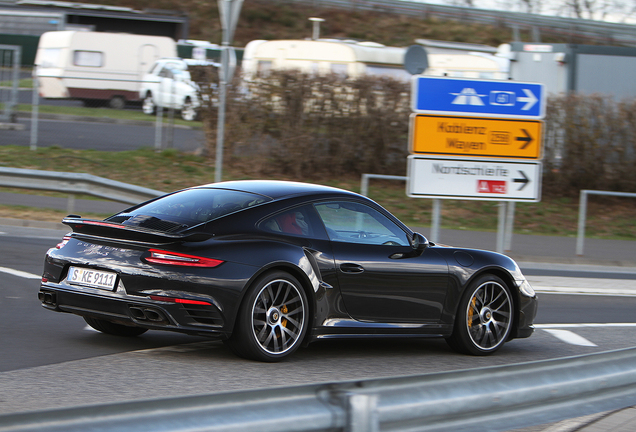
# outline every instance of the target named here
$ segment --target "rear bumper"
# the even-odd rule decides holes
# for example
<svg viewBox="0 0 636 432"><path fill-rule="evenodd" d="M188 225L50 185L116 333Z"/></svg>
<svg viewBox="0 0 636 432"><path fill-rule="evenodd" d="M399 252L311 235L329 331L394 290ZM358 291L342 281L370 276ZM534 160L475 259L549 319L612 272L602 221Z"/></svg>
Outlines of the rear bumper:
<svg viewBox="0 0 636 432"><path fill-rule="evenodd" d="M225 321L221 312L214 305L185 305L153 300L145 297L131 296L124 293L102 291L97 289L50 283L42 283L39 290L38 297L43 307L53 311L62 312L102 319L121 324L141 327L150 329L174 331L194 335L199 335L216 338L223 339L229 336L224 330Z"/></svg>

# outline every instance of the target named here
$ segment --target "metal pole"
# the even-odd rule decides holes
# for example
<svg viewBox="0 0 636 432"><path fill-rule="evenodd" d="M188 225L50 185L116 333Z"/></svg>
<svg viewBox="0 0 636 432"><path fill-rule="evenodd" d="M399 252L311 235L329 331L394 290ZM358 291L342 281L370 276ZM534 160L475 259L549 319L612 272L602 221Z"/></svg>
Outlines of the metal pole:
<svg viewBox="0 0 636 432"><path fill-rule="evenodd" d="M163 106L156 106L156 113L155 136L155 141L154 145L156 151L162 148L162 142L163 110Z"/></svg>
<svg viewBox="0 0 636 432"><path fill-rule="evenodd" d="M369 174L362 174L361 186L360 190L360 194L364 196L368 196Z"/></svg>
<svg viewBox="0 0 636 432"><path fill-rule="evenodd" d="M70 194L68 195L67 206L67 214L74 214L75 212L75 194Z"/></svg>
<svg viewBox="0 0 636 432"><path fill-rule="evenodd" d="M507 202L507 212L505 225L505 229L504 250L506 251L510 251L512 247L512 240L514 223L515 211L515 207L516 203L513 201L509 201L511 202Z"/></svg>
<svg viewBox="0 0 636 432"><path fill-rule="evenodd" d="M500 253L504 253L504 241L505 229L506 207L506 202L499 202L498 207L499 207L498 212L498 228L496 246L496 252Z"/></svg>
<svg viewBox="0 0 636 432"><path fill-rule="evenodd" d="M219 86L219 102L217 128L216 153L215 170L215 182L222 182L223 153L224 145L224 132L225 118L226 96L226 84L225 76L229 66L229 55L228 48L229 42L227 38L227 32L223 31L223 43L221 54L221 70Z"/></svg>
<svg viewBox="0 0 636 432"><path fill-rule="evenodd" d="M579 218L578 219L578 229L576 247L576 255L582 256L584 249L585 228L586 222L587 200L587 190L581 190L580 193Z"/></svg>
<svg viewBox="0 0 636 432"><path fill-rule="evenodd" d="M441 210L442 204L440 199L434 199L433 202L432 214L431 231L430 240L436 244L439 240L440 223L441 215Z"/></svg>
<svg viewBox="0 0 636 432"><path fill-rule="evenodd" d="M33 73L33 84L32 107L31 127L30 140L30 150L34 151L37 150L38 132L39 103L39 80L37 74L37 66Z"/></svg>

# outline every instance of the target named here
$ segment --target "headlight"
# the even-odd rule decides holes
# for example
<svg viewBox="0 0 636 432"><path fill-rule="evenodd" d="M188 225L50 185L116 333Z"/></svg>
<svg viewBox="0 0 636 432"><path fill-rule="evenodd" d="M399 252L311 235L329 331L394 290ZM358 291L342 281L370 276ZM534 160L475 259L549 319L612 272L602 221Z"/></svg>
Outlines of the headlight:
<svg viewBox="0 0 636 432"><path fill-rule="evenodd" d="M534 290L527 280L524 279L523 281L515 281L519 284L520 283L519 287L518 285L519 290L523 295L531 298L535 297L535 292Z"/></svg>
<svg viewBox="0 0 636 432"><path fill-rule="evenodd" d="M535 297L536 293L525 277L522 273L516 262L514 262L515 268L511 273L517 286L522 295L532 298Z"/></svg>

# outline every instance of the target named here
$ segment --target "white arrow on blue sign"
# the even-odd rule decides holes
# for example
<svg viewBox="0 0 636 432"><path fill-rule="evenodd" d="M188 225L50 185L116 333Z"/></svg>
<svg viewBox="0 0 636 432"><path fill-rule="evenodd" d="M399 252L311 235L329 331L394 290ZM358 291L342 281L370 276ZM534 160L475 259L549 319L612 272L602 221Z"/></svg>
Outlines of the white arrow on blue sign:
<svg viewBox="0 0 636 432"><path fill-rule="evenodd" d="M418 113L456 115L468 115L485 117L500 118L542 119L545 115L545 98L543 84L509 81L460 79L458 78L423 76L413 76L412 87L412 110Z"/></svg>

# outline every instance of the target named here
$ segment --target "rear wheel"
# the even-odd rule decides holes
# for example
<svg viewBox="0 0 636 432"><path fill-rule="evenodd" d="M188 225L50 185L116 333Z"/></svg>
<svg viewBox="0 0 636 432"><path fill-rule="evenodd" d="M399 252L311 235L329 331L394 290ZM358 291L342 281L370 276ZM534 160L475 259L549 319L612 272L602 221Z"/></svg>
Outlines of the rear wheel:
<svg viewBox="0 0 636 432"><path fill-rule="evenodd" d="M298 349L306 333L309 320L307 296L299 281L288 273L278 271L262 275L249 290L240 308L234 331L227 343L233 352L244 358L270 362L280 361L288 356Z"/></svg>
<svg viewBox="0 0 636 432"><path fill-rule="evenodd" d="M108 321L94 318L90 317L84 317L84 319L88 325L97 330L103 333L119 336L129 337L133 337L138 336L146 332L147 329L139 327L129 326L118 324Z"/></svg>
<svg viewBox="0 0 636 432"><path fill-rule="evenodd" d="M109 107L113 109L124 109L126 103L125 99L121 96L115 96L110 99L109 103Z"/></svg>
<svg viewBox="0 0 636 432"><path fill-rule="evenodd" d="M457 351L468 354L477 355L488 355L499 349L509 337L512 327L514 315L514 307L510 291L504 281L493 275L484 275L472 282L466 291L459 306L453 333L447 340L450 346Z"/></svg>

